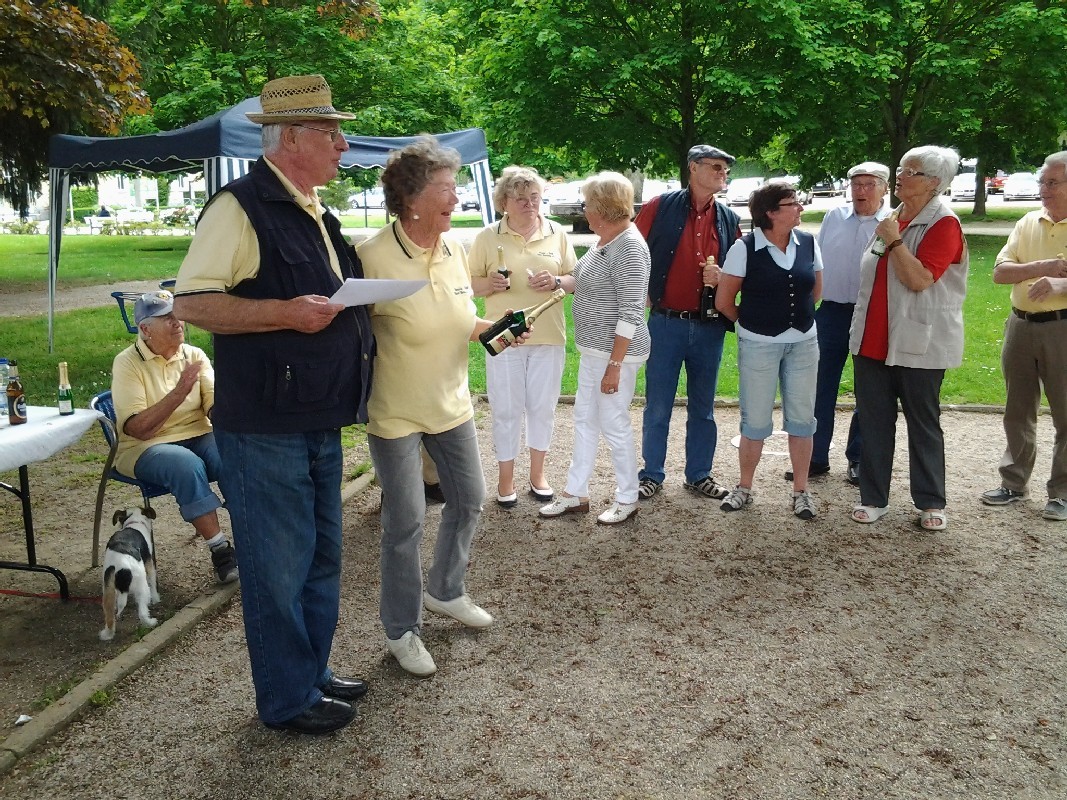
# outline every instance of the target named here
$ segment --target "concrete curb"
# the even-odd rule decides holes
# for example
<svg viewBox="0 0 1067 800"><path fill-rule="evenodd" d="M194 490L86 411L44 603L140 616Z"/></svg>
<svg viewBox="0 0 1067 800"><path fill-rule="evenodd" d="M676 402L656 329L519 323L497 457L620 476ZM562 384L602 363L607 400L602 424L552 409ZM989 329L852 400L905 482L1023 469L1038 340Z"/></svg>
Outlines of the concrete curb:
<svg viewBox="0 0 1067 800"><path fill-rule="evenodd" d="M229 603L240 590L240 582L219 586L216 591L198 597L150 632L141 640L132 644L54 703L50 705L0 743L0 776L6 774L23 758L46 742L51 736L65 728L82 715L98 692L106 692L161 652L203 620L216 613ZM342 488L342 505L374 483L375 475L372 469Z"/></svg>

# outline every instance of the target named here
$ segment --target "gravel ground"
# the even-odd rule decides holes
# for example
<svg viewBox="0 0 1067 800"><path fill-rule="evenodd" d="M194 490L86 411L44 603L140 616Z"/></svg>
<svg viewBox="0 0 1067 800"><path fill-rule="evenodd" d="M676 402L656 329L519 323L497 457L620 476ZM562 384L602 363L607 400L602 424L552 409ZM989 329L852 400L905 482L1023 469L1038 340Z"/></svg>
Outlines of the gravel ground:
<svg viewBox="0 0 1067 800"><path fill-rule="evenodd" d="M757 477L755 506L731 515L680 488L681 430L671 436L668 484L631 523L613 529L595 525L595 515L541 521L529 497L509 512L487 504L469 572L469 592L498 618L491 630L475 633L428 613L423 635L441 670L431 680L413 680L386 655L377 618L379 493L376 487L346 505L342 613L332 661L341 673L367 676L374 684L354 725L336 735L315 739L271 732L256 722L239 605L234 603L114 690L110 697L0 781L0 797L13 798L328 798L1060 798L1067 796L1065 563L1067 526L1040 519L1043 494L1004 510L982 507L975 497L994 484L1003 437L997 415L951 412L944 415L950 458L948 532L922 533L906 492L906 453L898 448L892 512L874 526L859 526L846 517L858 495L842 478L843 457L835 450L836 472L813 483L821 515L809 523L791 516L784 455L766 454ZM726 483L736 479L736 409L722 409L717 472ZM562 406L548 474L562 486L571 442L570 406ZM594 514L611 501L611 465L603 451L591 495ZM495 480L485 405L478 406L487 479ZM95 623L70 634L76 646L97 649ZM439 509L433 507L423 553L429 562ZM1047 446L1037 466L1038 490L1049 469ZM1041 441L1052 442L1051 424L1041 418Z"/></svg>

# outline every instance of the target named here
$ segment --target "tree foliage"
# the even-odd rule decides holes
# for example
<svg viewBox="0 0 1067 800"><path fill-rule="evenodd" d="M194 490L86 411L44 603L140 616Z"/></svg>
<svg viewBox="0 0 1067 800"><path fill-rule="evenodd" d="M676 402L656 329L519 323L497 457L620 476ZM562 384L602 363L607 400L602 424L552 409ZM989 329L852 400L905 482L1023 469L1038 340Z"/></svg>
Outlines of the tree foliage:
<svg viewBox="0 0 1067 800"><path fill-rule="evenodd" d="M0 193L24 216L36 192L47 176L48 137L57 133L112 134L118 132L124 114L148 111L148 96L139 88L140 74L134 55L120 43L107 25L58 0L6 0L0 4L0 30L5 31L0 53L0 186Z"/></svg>
<svg viewBox="0 0 1067 800"><path fill-rule="evenodd" d="M617 0L551 0L532 4L519 0L469 0L472 47L470 68L482 106L480 116L492 139L519 161L536 162L541 154L560 147L615 168L645 168L687 179L686 153L694 142L710 142L732 151L752 153L800 109L782 90L779 76L805 55L806 25L792 0L752 0L743 4L697 0L654 0L639 3Z"/></svg>

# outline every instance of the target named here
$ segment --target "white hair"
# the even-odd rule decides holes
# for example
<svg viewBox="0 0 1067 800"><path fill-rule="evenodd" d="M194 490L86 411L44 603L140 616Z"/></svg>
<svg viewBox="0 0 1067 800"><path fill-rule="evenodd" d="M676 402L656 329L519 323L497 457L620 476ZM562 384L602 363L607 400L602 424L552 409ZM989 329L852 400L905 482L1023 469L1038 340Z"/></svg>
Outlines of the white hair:
<svg viewBox="0 0 1067 800"><path fill-rule="evenodd" d="M1047 157L1039 171L1039 178L1043 177L1048 167L1061 166L1067 174L1067 150L1063 150L1052 154Z"/></svg>
<svg viewBox="0 0 1067 800"><path fill-rule="evenodd" d="M282 134L286 125L281 123L262 124L261 135L261 143L264 154L270 154L277 150L281 144Z"/></svg>
<svg viewBox="0 0 1067 800"><path fill-rule="evenodd" d="M935 178L939 181L938 192L942 191L949 187L953 177L957 174L960 160L959 154L955 149L929 145L912 148L905 153L900 160L901 165L908 161L918 161L922 171L929 177Z"/></svg>

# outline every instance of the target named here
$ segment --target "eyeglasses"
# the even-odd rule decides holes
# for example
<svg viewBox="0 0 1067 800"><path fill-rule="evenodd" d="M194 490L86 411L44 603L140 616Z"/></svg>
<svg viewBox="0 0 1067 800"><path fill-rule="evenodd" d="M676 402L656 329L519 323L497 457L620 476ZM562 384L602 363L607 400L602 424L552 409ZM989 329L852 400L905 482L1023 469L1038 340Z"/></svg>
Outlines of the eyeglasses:
<svg viewBox="0 0 1067 800"><path fill-rule="evenodd" d="M325 129L298 123L294 123L293 126L303 128L328 134L331 142L336 142L338 138L343 135L340 129Z"/></svg>
<svg viewBox="0 0 1067 800"><path fill-rule="evenodd" d="M1053 189L1062 184L1067 183L1067 180L1041 179L1037 181L1038 186Z"/></svg>
<svg viewBox="0 0 1067 800"><path fill-rule="evenodd" d="M803 208L803 203L796 201L791 202L779 203L777 207L779 210L784 209L791 207Z"/></svg>
<svg viewBox="0 0 1067 800"><path fill-rule="evenodd" d="M851 181L850 185L853 191L872 191L877 190L881 185L877 182L864 181L862 182Z"/></svg>
<svg viewBox="0 0 1067 800"><path fill-rule="evenodd" d="M721 173L729 175L732 169L721 164L711 162L706 159L699 159L696 163L709 168L713 172Z"/></svg>
<svg viewBox="0 0 1067 800"><path fill-rule="evenodd" d="M517 196L510 198L520 205L540 207L542 200L541 195L537 194L533 194L529 196Z"/></svg>
<svg viewBox="0 0 1067 800"><path fill-rule="evenodd" d="M916 177L914 176L928 177L927 173L913 169L914 168L898 166L895 171L895 175L902 177Z"/></svg>

